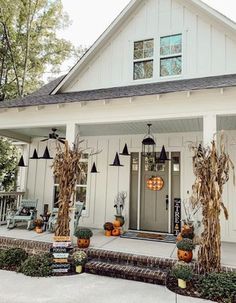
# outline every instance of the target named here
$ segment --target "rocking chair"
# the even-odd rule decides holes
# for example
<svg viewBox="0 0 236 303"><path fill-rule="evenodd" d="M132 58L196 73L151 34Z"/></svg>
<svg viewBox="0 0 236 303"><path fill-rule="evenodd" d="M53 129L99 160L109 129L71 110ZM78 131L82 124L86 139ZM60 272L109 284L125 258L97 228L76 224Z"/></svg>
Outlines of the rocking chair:
<svg viewBox="0 0 236 303"><path fill-rule="evenodd" d="M33 229L33 223L34 221L37 217L37 207L38 199L36 200L30 200L22 199L20 206L16 211L9 209L7 211L7 217L6 215L7 223L7 227L8 229L12 229L16 226L16 222L22 221L26 221L27 223L27 229L29 230Z"/></svg>

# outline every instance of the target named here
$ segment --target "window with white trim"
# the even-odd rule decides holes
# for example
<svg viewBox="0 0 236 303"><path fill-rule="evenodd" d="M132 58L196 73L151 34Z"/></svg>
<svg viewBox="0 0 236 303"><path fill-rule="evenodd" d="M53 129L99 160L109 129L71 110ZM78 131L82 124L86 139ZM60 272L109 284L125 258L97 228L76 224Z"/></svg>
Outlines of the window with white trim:
<svg viewBox="0 0 236 303"><path fill-rule="evenodd" d="M160 39L160 76L162 77L179 75L182 74L182 34L177 34L175 35L168 36L162 37Z"/></svg>
<svg viewBox="0 0 236 303"><path fill-rule="evenodd" d="M146 40L134 42L133 69L133 79L135 80L144 79L148 79L153 77L153 69L154 43L154 39L148 39L150 40Z"/></svg>
<svg viewBox="0 0 236 303"><path fill-rule="evenodd" d="M78 179L77 178L76 191L76 199L75 201L85 202L84 211L86 208L86 198L87 190L88 162L88 154L83 154L81 160L80 159L81 169L81 173ZM54 189L54 206L52 206L56 208L59 206L58 205L59 185L57 180L55 178Z"/></svg>

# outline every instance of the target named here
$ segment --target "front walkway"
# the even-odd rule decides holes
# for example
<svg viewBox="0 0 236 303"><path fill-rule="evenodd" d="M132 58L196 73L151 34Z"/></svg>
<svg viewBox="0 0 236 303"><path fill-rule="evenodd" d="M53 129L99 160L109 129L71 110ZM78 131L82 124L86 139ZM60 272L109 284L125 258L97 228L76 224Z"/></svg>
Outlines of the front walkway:
<svg viewBox="0 0 236 303"><path fill-rule="evenodd" d="M123 252L136 254L150 256L172 258L176 258L176 248L175 244L158 242L140 240L136 240L117 237L105 237L103 230L93 230L94 235L91 239L91 248L97 248L107 250ZM24 228L16 228L12 230L7 230L6 226L0 226L0 236L22 239L40 241L49 242L53 242L53 234L46 232L38 235L35 231L28 231ZM222 265L224 265L236 268L236 243L222 243Z"/></svg>
<svg viewBox="0 0 236 303"><path fill-rule="evenodd" d="M211 301L200 300L193 298L178 296L162 286L125 280L85 274L63 277L41 278L33 278L11 272L0 270L0 303L76 303L80 302L93 303L113 303L117 302L126 303L151 303L155 302L166 303L206 303Z"/></svg>

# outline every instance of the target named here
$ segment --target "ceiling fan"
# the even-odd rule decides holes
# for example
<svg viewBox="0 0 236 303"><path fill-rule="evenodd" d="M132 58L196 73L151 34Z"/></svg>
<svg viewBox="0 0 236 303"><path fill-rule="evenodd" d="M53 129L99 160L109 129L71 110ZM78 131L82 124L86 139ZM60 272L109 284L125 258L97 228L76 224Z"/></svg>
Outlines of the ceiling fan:
<svg viewBox="0 0 236 303"><path fill-rule="evenodd" d="M52 132L47 135L49 136L44 139L40 141L43 142L47 141L51 139L56 140L64 144L65 144L65 139L64 137L60 137L59 134L55 133L57 132L57 129L56 128L52 128Z"/></svg>

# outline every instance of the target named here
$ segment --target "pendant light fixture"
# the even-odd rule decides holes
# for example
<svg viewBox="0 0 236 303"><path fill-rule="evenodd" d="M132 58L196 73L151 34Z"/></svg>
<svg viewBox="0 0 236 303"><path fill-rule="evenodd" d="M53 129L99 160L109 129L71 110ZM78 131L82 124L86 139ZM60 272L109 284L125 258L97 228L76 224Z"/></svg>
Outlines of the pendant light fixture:
<svg viewBox="0 0 236 303"><path fill-rule="evenodd" d="M118 167L122 167L125 165L121 165L118 153L116 151L116 155L115 158L112 165L111 163L110 166Z"/></svg>
<svg viewBox="0 0 236 303"><path fill-rule="evenodd" d="M171 159L168 159L166 151L164 145L163 145L160 155L160 156L157 160L158 163L165 163L165 161L169 161Z"/></svg>
<svg viewBox="0 0 236 303"><path fill-rule="evenodd" d="M47 160L52 159L54 158L50 157L49 151L47 145L44 152L44 153L42 157L39 158L42 159L46 159Z"/></svg>
<svg viewBox="0 0 236 303"><path fill-rule="evenodd" d="M23 154L20 158L18 165L18 167L27 167L25 164L23 156Z"/></svg>
<svg viewBox="0 0 236 303"><path fill-rule="evenodd" d="M142 142L142 154L143 156L152 157L155 155L155 151L156 141L155 143L154 137L151 133L151 128L152 124L147 124L148 130L148 131L144 138Z"/></svg>
<svg viewBox="0 0 236 303"><path fill-rule="evenodd" d="M96 174L94 173L98 173L95 162L94 162L92 166L91 173Z"/></svg>
<svg viewBox="0 0 236 303"><path fill-rule="evenodd" d="M123 152L119 154L121 155L124 156L130 156L128 149L128 147L126 143L123 149Z"/></svg>
<svg viewBox="0 0 236 303"><path fill-rule="evenodd" d="M34 148L33 156L29 158L31 159L35 159L35 160L39 159L37 152L36 148L35 150Z"/></svg>

